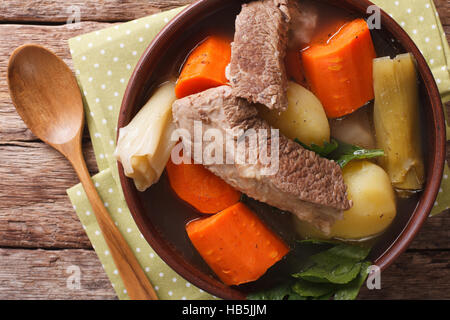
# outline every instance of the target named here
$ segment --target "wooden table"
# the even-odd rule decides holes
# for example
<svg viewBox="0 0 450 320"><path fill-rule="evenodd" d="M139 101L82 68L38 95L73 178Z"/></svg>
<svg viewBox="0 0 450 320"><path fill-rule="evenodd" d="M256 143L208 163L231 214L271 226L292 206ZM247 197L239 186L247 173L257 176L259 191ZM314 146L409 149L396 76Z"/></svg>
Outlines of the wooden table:
<svg viewBox="0 0 450 320"><path fill-rule="evenodd" d="M6 79L6 68L8 59L14 48L25 43L39 43L53 50L71 66L71 61L67 39L86 32L106 27L113 23L126 21L192 2L191 0L46 0L7 0L0 2L0 299L117 299L114 291L72 207L65 190L77 183L77 177L68 163L62 156L39 140L28 130L15 111L8 94ZM382 276L382 290L374 291L363 289L360 298L365 299L450 299L450 216L448 212L436 217L430 218L409 248ZM446 0L435 0L448 38L450 38L450 2ZM81 289L67 289L68 268L74 265L81 269ZM89 137L86 132L84 142L84 148L90 170L93 175L97 170ZM66 25L67 18L78 6L81 10L81 23L74 25Z"/></svg>

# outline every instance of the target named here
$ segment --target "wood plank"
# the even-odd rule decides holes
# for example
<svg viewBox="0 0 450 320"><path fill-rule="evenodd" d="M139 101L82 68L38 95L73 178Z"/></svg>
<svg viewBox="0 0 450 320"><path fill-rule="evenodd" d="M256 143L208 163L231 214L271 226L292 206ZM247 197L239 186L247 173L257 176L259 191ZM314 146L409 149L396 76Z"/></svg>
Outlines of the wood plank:
<svg viewBox="0 0 450 320"><path fill-rule="evenodd" d="M447 40L450 44L450 25L445 25L447 26L443 26L445 34L446 34Z"/></svg>
<svg viewBox="0 0 450 320"><path fill-rule="evenodd" d="M438 12L439 13L442 24L446 26L450 25L450 2L447 0L434 0L435 5Z"/></svg>
<svg viewBox="0 0 450 320"><path fill-rule="evenodd" d="M70 1L58 0L49 0L45 1L37 0L9 0L0 2L0 21L29 22L55 22L64 23L70 19L74 14L79 12L81 21L126 21L131 20L173 8L192 3L195 0L74 0Z"/></svg>
<svg viewBox="0 0 450 320"><path fill-rule="evenodd" d="M0 2L0 21L29 22L54 22L63 23L68 21L73 14L79 12L81 21L124 21L131 20L172 8L192 3L195 0L91 0L74 0L70 1L54 0L43 1L37 0L9 0ZM434 0L437 9L440 14L443 25L450 25L450 3L446 0Z"/></svg>
<svg viewBox="0 0 450 320"><path fill-rule="evenodd" d="M118 299L94 251L88 250L60 250L56 251L40 250L6 249L0 249L0 300L55 299L87 299ZM70 275L70 266L79 267L81 284L80 289L71 289L67 285L67 279Z"/></svg>
<svg viewBox="0 0 450 320"><path fill-rule="evenodd" d="M437 216L431 217L427 219L419 232L416 236L411 244L410 243L409 249L420 250L450 250L450 212L448 209L447 211Z"/></svg>
<svg viewBox="0 0 450 320"><path fill-rule="evenodd" d="M0 145L0 235L0 246L13 247L23 247L90 248L91 246L71 205L65 190L78 182L77 177L68 161L60 154L50 147L42 143L25 142L13 145ZM88 140L84 144L85 158L93 173L97 172L92 146Z"/></svg>
<svg viewBox="0 0 450 320"><path fill-rule="evenodd" d="M115 294L94 252L89 250L35 250L13 249L0 249L0 300L7 299L116 299ZM363 286L359 299L450 299L450 251L421 251L419 252L406 252L387 270L381 274L381 290L369 290ZM79 266L81 273L81 290L69 290L66 285L68 275L66 271L69 266Z"/></svg>
<svg viewBox="0 0 450 320"><path fill-rule="evenodd" d="M368 290L365 286L361 291L359 298L364 299L386 300L391 299L409 300L426 299L450 299L450 251L409 251L400 256L398 260L385 271L381 275L381 290Z"/></svg>
<svg viewBox="0 0 450 320"><path fill-rule="evenodd" d="M7 25L0 25L0 39L8 39L8 41L0 41L0 144L9 143L16 141L26 141L35 140L36 138L27 128L16 112L9 97L8 88L6 77L9 57L15 48L27 43L34 43L43 45L54 52L68 64L72 69L72 63L67 40L78 35L110 26L110 24L93 22L84 22L79 24L75 27L66 25L58 26Z"/></svg>

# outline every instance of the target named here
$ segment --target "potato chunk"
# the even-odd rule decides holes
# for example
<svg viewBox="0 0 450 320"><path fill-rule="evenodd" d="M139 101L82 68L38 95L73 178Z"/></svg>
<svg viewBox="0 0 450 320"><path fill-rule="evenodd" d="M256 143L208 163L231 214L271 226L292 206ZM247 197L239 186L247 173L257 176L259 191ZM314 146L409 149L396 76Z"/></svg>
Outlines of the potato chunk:
<svg viewBox="0 0 450 320"><path fill-rule="evenodd" d="M330 128L329 123L322 105L318 98L311 92L298 84L293 82L289 82L287 94L288 98L288 109L281 113L277 110L270 110L264 107L260 107L260 116L268 122L272 126L279 129L281 133L291 139L297 139L307 145L315 144L322 146L325 141L329 142L330 138Z"/></svg>
<svg viewBox="0 0 450 320"><path fill-rule="evenodd" d="M331 229L331 234L327 236L315 229L310 225L296 221L297 231L302 237L311 238L335 238L353 240L368 238L379 234L388 228L396 216L396 209L395 194L388 175L381 167L368 161L353 161L343 169L344 181L348 187L348 196L353 202L353 207L344 212L344 219L337 221Z"/></svg>

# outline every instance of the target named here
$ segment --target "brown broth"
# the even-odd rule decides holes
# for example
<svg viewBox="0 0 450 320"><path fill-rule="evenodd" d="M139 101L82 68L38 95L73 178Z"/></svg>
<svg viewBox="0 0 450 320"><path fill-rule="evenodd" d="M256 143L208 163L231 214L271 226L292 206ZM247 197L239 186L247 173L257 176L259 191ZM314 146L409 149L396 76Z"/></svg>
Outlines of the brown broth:
<svg viewBox="0 0 450 320"><path fill-rule="evenodd" d="M192 245L185 230L185 226L188 222L203 217L200 213L176 196L170 186L165 172L158 183L139 195L146 212L159 212L147 216L157 228L161 235L170 245L193 265L214 277L215 276ZM207 36L214 33L221 33L233 37L235 16L239 13L240 7L234 7L225 14L212 14L209 21L214 21L214 25L203 22L199 23L197 27L187 31L183 38L179 39L175 45L180 50L174 55L168 55L150 78L149 83L160 83L178 77L181 68L190 51ZM391 226L382 235L369 241L373 247L370 258L375 258L388 249L385 243L392 243L405 225L418 203L420 193L408 199L397 198L397 215ZM291 214L279 211L263 203L248 198L247 204L263 221L290 245L294 245L296 237L291 221ZM315 42L323 42L343 24L357 16L353 13L316 1L306 0L317 6L319 14L318 21L319 27L314 34L313 38ZM258 281L239 287L248 292L272 285L277 282L281 275L285 275L291 271L287 266L288 256L273 267ZM401 52L396 41L386 38L383 32L379 30L372 30L372 36L378 56L395 56ZM155 87L149 87L145 95L149 98Z"/></svg>
<svg viewBox="0 0 450 320"><path fill-rule="evenodd" d="M316 7L317 13L317 26L312 36L311 44L319 43L324 44L337 32L347 23L351 21L358 16L350 12L318 1L306 0L307 1L302 1L303 5Z"/></svg>

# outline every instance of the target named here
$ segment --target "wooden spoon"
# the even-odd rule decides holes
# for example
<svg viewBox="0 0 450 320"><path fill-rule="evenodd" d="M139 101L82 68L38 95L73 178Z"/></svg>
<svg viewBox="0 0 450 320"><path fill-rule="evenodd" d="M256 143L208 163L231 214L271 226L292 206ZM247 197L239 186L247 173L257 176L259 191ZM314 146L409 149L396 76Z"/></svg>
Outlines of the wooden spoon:
<svg viewBox="0 0 450 320"><path fill-rule="evenodd" d="M82 99L76 80L68 66L52 52L38 45L24 45L14 51L9 61L8 72L9 91L17 111L31 131L39 138L63 154L72 164L84 188L109 249L130 298L136 300L142 300L147 299L154 300L158 298L143 270L120 232L115 225L98 194L90 177L82 152L81 141L84 125L84 112Z"/></svg>

